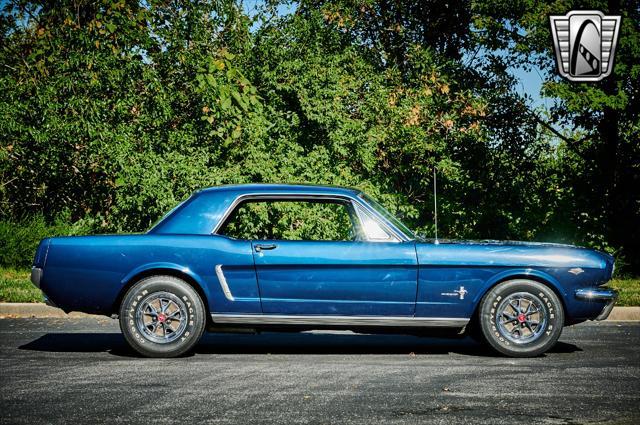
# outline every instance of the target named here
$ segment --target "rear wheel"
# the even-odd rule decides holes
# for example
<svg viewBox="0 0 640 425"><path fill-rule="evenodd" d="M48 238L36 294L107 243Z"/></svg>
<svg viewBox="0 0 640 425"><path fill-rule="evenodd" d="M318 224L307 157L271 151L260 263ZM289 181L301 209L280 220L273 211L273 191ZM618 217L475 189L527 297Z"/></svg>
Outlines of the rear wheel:
<svg viewBox="0 0 640 425"><path fill-rule="evenodd" d="M532 357L542 354L554 346L560 336L564 322L564 314L562 304L554 292L547 286L535 281L522 279L518 279L501 283L490 290L485 296L481 302L479 314L479 324L484 338L494 349L503 354L514 357Z"/></svg>
<svg viewBox="0 0 640 425"><path fill-rule="evenodd" d="M199 340L205 330L205 310L202 300L192 287L182 280L172 276L153 276L144 279L135 284L126 294L120 307L120 326L124 336L131 347L139 353L148 357L175 357L183 354L190 350Z"/></svg>

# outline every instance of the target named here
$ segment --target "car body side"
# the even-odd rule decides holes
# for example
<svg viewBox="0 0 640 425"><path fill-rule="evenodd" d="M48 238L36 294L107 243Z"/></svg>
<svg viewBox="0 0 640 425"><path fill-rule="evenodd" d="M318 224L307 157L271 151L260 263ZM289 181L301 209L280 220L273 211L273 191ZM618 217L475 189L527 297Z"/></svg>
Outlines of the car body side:
<svg viewBox="0 0 640 425"><path fill-rule="evenodd" d="M347 287L378 268L401 251L406 261L394 264L393 273L383 293L372 288L368 299L377 310L366 310L356 303L337 307L342 315L381 315L470 319L481 299L490 288L503 281L516 278L528 278L550 286L564 303L567 324L593 319L601 313L607 302L598 299L588 300L575 298L575 291L581 288L593 288L603 284L612 277L613 257L592 250L561 245L482 242L433 243L410 238L378 213L355 190L331 187L278 185L219 186L198 192L173 210L146 234L48 238L41 242L34 261L34 269L42 270L38 282L49 300L65 310L110 315L117 312L119 303L127 289L141 278L154 274L168 274L180 277L197 289L211 314L264 314L266 297L257 278L252 241L234 239L215 233L239 202L251 198L316 197L324 199L334 198L354 203L369 212L401 240L392 243L360 242L362 249L376 243L376 249L364 264L345 251L345 241L323 242L326 249L339 254L326 260L340 269L338 283ZM327 279L326 264L314 264L312 251L301 266L309 267L311 279ZM292 241L300 250L314 250L313 241ZM301 314L318 314L310 304L299 303ZM397 299L393 297L394 288L403 288Z"/></svg>

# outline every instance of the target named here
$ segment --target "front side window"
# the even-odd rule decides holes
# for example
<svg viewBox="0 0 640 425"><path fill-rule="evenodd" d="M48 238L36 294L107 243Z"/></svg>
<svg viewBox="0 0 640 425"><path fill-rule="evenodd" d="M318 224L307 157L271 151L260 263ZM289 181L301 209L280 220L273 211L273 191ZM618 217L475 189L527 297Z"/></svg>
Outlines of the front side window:
<svg viewBox="0 0 640 425"><path fill-rule="evenodd" d="M246 200L238 205L226 221L219 233L236 239L255 240L305 240L328 241L351 241L356 239L358 233L354 224L354 216L351 204L345 202L324 200L320 201L312 200L257 200Z"/></svg>

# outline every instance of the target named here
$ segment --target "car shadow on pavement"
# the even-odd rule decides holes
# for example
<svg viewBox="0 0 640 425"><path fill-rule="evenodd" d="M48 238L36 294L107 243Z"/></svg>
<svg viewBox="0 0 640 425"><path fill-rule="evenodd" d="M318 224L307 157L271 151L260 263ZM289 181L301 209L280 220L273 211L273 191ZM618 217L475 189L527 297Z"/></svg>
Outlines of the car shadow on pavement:
<svg viewBox="0 0 640 425"><path fill-rule="evenodd" d="M259 334L229 334L213 333L205 334L191 354L283 354L312 355L316 354L401 355L457 354L487 357L500 357L495 352L469 338L440 338L399 335L386 335L356 334L344 332L334 333L284 333L267 332ZM19 349L33 351L81 353L86 352L107 352L115 356L141 357L129 347L121 333L49 333L19 347ZM548 353L570 353L583 351L575 345L559 341Z"/></svg>
<svg viewBox="0 0 640 425"><path fill-rule="evenodd" d="M19 347L20 350L51 352L76 353L85 353L108 352L117 355L136 357L136 353L128 346L121 333L83 333L73 332L71 333L48 333L30 342Z"/></svg>

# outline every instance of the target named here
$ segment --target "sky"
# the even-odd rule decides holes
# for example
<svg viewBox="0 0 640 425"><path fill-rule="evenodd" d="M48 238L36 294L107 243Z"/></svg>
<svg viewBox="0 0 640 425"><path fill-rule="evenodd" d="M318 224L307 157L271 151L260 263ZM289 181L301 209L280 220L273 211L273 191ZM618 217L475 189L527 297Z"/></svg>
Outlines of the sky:
<svg viewBox="0 0 640 425"><path fill-rule="evenodd" d="M540 107L544 107L548 109L551 105L551 99L543 97L540 94L541 88L544 81L541 71L538 69L528 70L530 71L518 68L511 68L510 72L514 77L517 80L516 89L519 93L529 95L532 99L531 106L535 108Z"/></svg>

